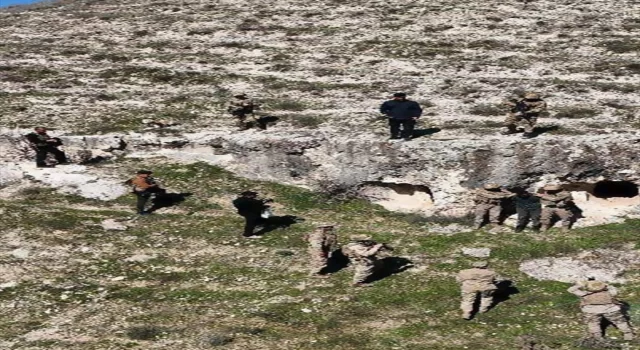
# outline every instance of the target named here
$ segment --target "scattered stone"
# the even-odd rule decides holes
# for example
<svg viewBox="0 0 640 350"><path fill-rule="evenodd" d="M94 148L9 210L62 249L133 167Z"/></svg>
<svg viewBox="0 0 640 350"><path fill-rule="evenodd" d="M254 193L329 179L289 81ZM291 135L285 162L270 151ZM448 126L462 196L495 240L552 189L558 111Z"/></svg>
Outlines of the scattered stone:
<svg viewBox="0 0 640 350"><path fill-rule="evenodd" d="M134 255L125 259L125 261L130 262L146 262L156 257L156 255L137 254L135 255Z"/></svg>
<svg viewBox="0 0 640 350"><path fill-rule="evenodd" d="M8 282L0 284L0 290L11 288L13 288L17 286L19 284L15 281L11 281L9 282Z"/></svg>
<svg viewBox="0 0 640 350"><path fill-rule="evenodd" d="M486 258L490 256L491 250L490 248L462 248L462 253L465 255L473 257L482 258Z"/></svg>
<svg viewBox="0 0 640 350"><path fill-rule="evenodd" d="M302 301L302 299L285 295L281 295L283 296L277 296L270 298L265 301L265 303L270 304L279 304L294 303L298 303Z"/></svg>
<svg viewBox="0 0 640 350"><path fill-rule="evenodd" d="M233 342L234 338L232 336L223 334L213 334L206 337L205 342L207 345L214 346L222 346L230 343Z"/></svg>
<svg viewBox="0 0 640 350"><path fill-rule="evenodd" d="M111 281L121 281L126 279L126 277L124 276L119 276L111 278Z"/></svg>
<svg viewBox="0 0 640 350"><path fill-rule="evenodd" d="M27 249L25 248L20 248L13 250L10 254L14 257L20 259L26 259L29 257L30 253L31 252Z"/></svg>
<svg viewBox="0 0 640 350"><path fill-rule="evenodd" d="M111 230L122 231L127 230L128 227L120 222L119 222L114 219L107 219L103 221L102 221L101 225L104 230Z"/></svg>
<svg viewBox="0 0 640 350"><path fill-rule="evenodd" d="M429 232L435 233L448 234L453 234L460 233L469 232L473 231L473 228L459 224L440 225L436 224L430 224L428 227Z"/></svg>

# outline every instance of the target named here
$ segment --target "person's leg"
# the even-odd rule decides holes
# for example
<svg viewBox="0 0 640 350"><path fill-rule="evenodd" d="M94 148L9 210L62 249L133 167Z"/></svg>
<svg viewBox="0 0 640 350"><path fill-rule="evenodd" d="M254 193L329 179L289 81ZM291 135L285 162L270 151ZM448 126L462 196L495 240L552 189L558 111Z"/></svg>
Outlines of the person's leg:
<svg viewBox="0 0 640 350"><path fill-rule="evenodd" d="M400 137L400 121L396 119L391 118L389 119L390 133L390 138L392 139L396 139Z"/></svg>
<svg viewBox="0 0 640 350"><path fill-rule="evenodd" d="M527 208L517 206L516 208L517 216L517 222L515 230L515 232L522 232L525 228L529 220L529 210L527 210Z"/></svg>
<svg viewBox="0 0 640 350"><path fill-rule="evenodd" d="M47 166L46 160L47 154L48 153L47 148L43 147L37 147L36 150L36 165L39 167L43 167Z"/></svg>
<svg viewBox="0 0 640 350"><path fill-rule="evenodd" d="M360 285L366 282L374 273L375 267L373 263L356 262L354 267L354 271L353 284L356 285Z"/></svg>
<svg viewBox="0 0 640 350"><path fill-rule="evenodd" d="M474 227L477 229L481 228L484 223L485 219L490 207L488 205L484 204L480 204L476 206L475 213Z"/></svg>
<svg viewBox="0 0 640 350"><path fill-rule="evenodd" d="M516 114L510 113L509 113L506 118L504 122L504 125L506 129L503 133L506 134L511 134L516 133L517 129L517 124L519 120L520 119L514 115Z"/></svg>
<svg viewBox="0 0 640 350"><path fill-rule="evenodd" d="M536 208L534 209L530 209L528 210L531 222L531 227L534 231L538 231L540 230L541 218L541 210L540 208Z"/></svg>
<svg viewBox="0 0 640 350"><path fill-rule="evenodd" d="M553 208L542 208L541 213L540 222L541 220L541 231L546 231L551 228L551 224L553 216Z"/></svg>
<svg viewBox="0 0 640 350"><path fill-rule="evenodd" d="M489 221L491 224L498 225L500 224L500 217L502 209L501 205L497 204L495 205L491 205L490 209L489 210Z"/></svg>
<svg viewBox="0 0 640 350"><path fill-rule="evenodd" d="M468 292L462 291L461 294L461 302L460 307L462 311L462 317L465 319L470 319L473 313L473 309L477 296L477 292Z"/></svg>
<svg viewBox="0 0 640 350"><path fill-rule="evenodd" d="M49 152L53 154L58 164L64 164L68 163L67 157L66 156L64 152L55 147L50 146L48 149Z"/></svg>
<svg viewBox="0 0 640 350"><path fill-rule="evenodd" d="M481 295L481 299L479 312L482 313L487 312L489 309L493 304L493 302L494 290L487 290L489 291L484 291L480 293Z"/></svg>
<svg viewBox="0 0 640 350"><path fill-rule="evenodd" d="M566 209L559 208L555 210L555 214L560 218L563 231L567 232L570 228L572 217L573 216L571 211Z"/></svg>
<svg viewBox="0 0 640 350"><path fill-rule="evenodd" d="M137 197L136 209L138 214L142 214L146 213L145 208L148 201L150 197L150 194L146 193L135 193Z"/></svg>
<svg viewBox="0 0 640 350"><path fill-rule="evenodd" d="M608 313L603 316L617 327L623 334L625 340L633 340L634 334L632 329L629 324L628 320L625 316L621 311L615 311L617 312Z"/></svg>
<svg viewBox="0 0 640 350"><path fill-rule="evenodd" d="M584 317L588 332L593 338L599 339L603 338L601 320L602 322L602 315L600 314L584 313Z"/></svg>
<svg viewBox="0 0 640 350"><path fill-rule="evenodd" d="M243 236L248 237L253 235L256 227L258 224L259 220L259 216L252 215L249 215L245 216L245 224L244 229Z"/></svg>
<svg viewBox="0 0 640 350"><path fill-rule="evenodd" d="M410 140L413 137L416 121L412 119L407 119L409 120L403 120L402 122L402 126L403 128L401 137L406 140Z"/></svg>

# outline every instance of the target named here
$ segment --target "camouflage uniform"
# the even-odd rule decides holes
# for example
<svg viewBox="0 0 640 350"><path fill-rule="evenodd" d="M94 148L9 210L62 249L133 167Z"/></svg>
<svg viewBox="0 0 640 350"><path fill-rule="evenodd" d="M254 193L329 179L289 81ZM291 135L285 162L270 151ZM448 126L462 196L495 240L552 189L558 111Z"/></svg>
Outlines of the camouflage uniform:
<svg viewBox="0 0 640 350"><path fill-rule="evenodd" d="M486 268L488 264L485 262L477 262L473 264L473 268L460 271L457 277L457 281L461 284L461 306L462 314L464 319L470 319L472 315L475 302L479 294L481 299L479 312L484 313L489 309L493 302L493 294L497 288L495 282L497 275L495 272Z"/></svg>
<svg viewBox="0 0 640 350"><path fill-rule="evenodd" d="M562 187L558 185L548 185L542 189L546 192L542 194L536 194L540 199L542 205L541 220L541 230L544 231L548 230L552 225L552 220L555 214L561 219L562 227L563 231L568 231L570 227L573 216L572 212L568 208L572 200L571 194L569 192L562 190Z"/></svg>
<svg viewBox="0 0 640 350"><path fill-rule="evenodd" d="M334 225L322 225L324 226L319 226L312 232L306 235L305 239L309 244L308 251L310 256L311 268L311 275L321 275L327 265L330 254L335 250L337 242L337 236L334 230Z"/></svg>
<svg viewBox="0 0 640 350"><path fill-rule="evenodd" d="M633 340L633 332L626 317L623 313L619 301L614 297L617 293L614 287L609 287L606 283L599 281L592 280L590 281L582 281L568 289L568 292L581 297L581 310L585 317L589 334L593 337L599 339L603 338L601 325L604 318L617 327L624 335L625 340Z"/></svg>
<svg viewBox="0 0 640 350"><path fill-rule="evenodd" d="M237 118L237 124L240 130L245 130L250 127L250 123L246 121L247 115L253 114L255 107L256 107L253 100L246 97L246 94L236 94L232 99L227 102L226 108L228 112Z"/></svg>
<svg viewBox="0 0 640 350"><path fill-rule="evenodd" d="M342 248L343 254L349 258L354 270L353 284L359 286L366 282L376 271L379 266L379 261L376 255L383 246L379 244L367 244L364 242L372 242L369 236L356 235L351 237L351 242L346 245Z"/></svg>
<svg viewBox="0 0 640 350"><path fill-rule="evenodd" d="M542 100L538 94L529 92L525 94L524 98L507 102L506 104L511 107L511 110L508 114L505 121L506 130L506 134L516 133L518 126L523 126L525 134L524 136L529 137L533 133L538 116L547 109L546 102Z"/></svg>
<svg viewBox="0 0 640 350"><path fill-rule="evenodd" d="M493 224L499 224L500 217L502 206L502 200L508 198L513 197L515 194L505 190L501 189L499 185L495 184L488 184L483 187L485 188L480 188L475 191L476 195L475 202L476 206L475 213L475 228L481 228L486 216L489 215L489 222Z"/></svg>

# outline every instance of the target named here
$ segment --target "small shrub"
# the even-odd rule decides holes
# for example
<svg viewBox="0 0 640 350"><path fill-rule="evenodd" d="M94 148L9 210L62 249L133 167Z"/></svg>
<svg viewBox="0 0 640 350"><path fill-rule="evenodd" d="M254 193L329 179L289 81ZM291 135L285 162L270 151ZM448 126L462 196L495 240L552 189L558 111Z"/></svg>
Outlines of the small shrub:
<svg viewBox="0 0 640 350"><path fill-rule="evenodd" d="M162 335L167 332L164 329L156 326L148 326L138 326L130 327L126 332L127 337L134 340L156 340Z"/></svg>
<svg viewBox="0 0 640 350"><path fill-rule="evenodd" d="M577 119L590 118L595 117L599 112L598 110L591 108L587 107L573 106L565 107L559 109L555 116L557 118Z"/></svg>
<svg viewBox="0 0 640 350"><path fill-rule="evenodd" d="M280 99L282 100L277 100L272 103L269 104L270 107L277 110L294 111L303 111L307 109L307 105L300 101L296 100Z"/></svg>
<svg viewBox="0 0 640 350"><path fill-rule="evenodd" d="M605 42L604 45L608 51L616 53L623 53L636 52L640 51L640 41L632 39L625 39L623 40L617 40Z"/></svg>
<svg viewBox="0 0 640 350"><path fill-rule="evenodd" d="M226 345L232 342L233 342L234 338L232 336L221 334L212 334L207 337L205 343L211 346L221 346Z"/></svg>

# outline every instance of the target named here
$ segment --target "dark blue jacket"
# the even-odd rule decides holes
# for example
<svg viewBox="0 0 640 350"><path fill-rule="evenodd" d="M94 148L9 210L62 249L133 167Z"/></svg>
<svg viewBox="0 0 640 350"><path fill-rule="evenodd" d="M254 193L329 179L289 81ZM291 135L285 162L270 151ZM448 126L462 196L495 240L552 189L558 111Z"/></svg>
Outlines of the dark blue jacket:
<svg viewBox="0 0 640 350"><path fill-rule="evenodd" d="M390 100L383 103L380 108L380 112L386 115L390 118L395 119L409 119L416 118L420 117L422 113L422 109L418 103L414 101L408 100L398 101L400 100Z"/></svg>

